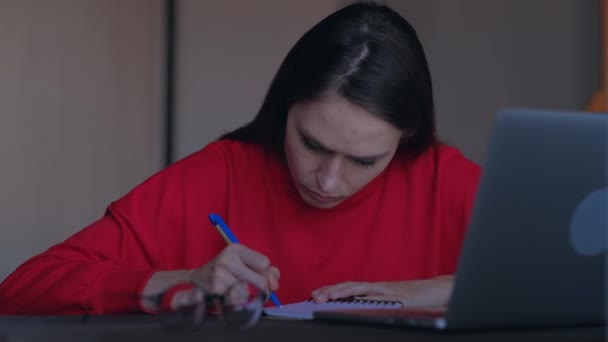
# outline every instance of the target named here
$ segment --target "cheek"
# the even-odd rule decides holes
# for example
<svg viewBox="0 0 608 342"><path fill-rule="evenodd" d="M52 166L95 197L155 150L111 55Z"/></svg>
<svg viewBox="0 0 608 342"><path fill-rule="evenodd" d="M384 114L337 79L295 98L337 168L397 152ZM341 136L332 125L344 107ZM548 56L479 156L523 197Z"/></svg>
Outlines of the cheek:
<svg viewBox="0 0 608 342"><path fill-rule="evenodd" d="M378 168L368 169L362 168L358 166L354 165L350 165L346 171L345 178L347 183L348 189L348 195L352 195L360 190L364 187L382 172L386 167L388 163L383 164L385 165L378 165Z"/></svg>
<svg viewBox="0 0 608 342"><path fill-rule="evenodd" d="M352 195L360 190L371 181L374 177L371 171L353 169L355 170L349 170L349 171L345 178L347 179L348 189L348 195Z"/></svg>
<svg viewBox="0 0 608 342"><path fill-rule="evenodd" d="M314 177L315 172L317 168L318 161L316 156L305 148L302 144L297 141L287 141L285 148L286 157L288 162L290 171L296 183L308 183L307 181L310 177Z"/></svg>

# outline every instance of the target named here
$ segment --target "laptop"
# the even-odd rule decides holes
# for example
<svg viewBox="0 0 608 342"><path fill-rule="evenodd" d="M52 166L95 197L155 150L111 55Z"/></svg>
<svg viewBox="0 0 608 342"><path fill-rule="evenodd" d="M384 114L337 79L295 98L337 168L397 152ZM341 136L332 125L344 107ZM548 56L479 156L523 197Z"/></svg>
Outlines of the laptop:
<svg viewBox="0 0 608 342"><path fill-rule="evenodd" d="M608 222L608 114L526 109L506 109L497 114L486 155L484 169L470 223L458 264L453 292L446 309L400 309L354 310L314 312L315 319L336 321L425 327L447 330L606 324L606 281L605 277Z"/></svg>

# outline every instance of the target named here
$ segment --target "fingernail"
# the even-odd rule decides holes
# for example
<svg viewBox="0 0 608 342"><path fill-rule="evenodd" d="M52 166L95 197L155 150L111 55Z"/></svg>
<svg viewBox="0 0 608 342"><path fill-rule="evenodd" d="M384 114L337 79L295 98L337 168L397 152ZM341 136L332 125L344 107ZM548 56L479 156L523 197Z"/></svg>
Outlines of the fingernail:
<svg viewBox="0 0 608 342"><path fill-rule="evenodd" d="M314 296L313 299L316 303L322 303L327 301L327 297L323 295L316 295L318 296Z"/></svg>

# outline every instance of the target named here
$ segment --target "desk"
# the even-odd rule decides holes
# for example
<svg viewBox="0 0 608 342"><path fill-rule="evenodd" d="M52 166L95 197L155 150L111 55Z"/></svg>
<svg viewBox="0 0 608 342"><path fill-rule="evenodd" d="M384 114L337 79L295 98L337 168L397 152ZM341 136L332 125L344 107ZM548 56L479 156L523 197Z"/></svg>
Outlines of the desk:
<svg viewBox="0 0 608 342"><path fill-rule="evenodd" d="M158 318L153 316L139 315L136 316L106 316L92 317L86 323L81 322L79 317L30 317L0 316L0 342L24 341L109 341L113 342L130 341L214 341L260 341L267 342L276 341L287 342L312 341L316 342L329 341L431 341L494 341L549 341L553 342L568 341L606 341L606 327L597 327L509 330L478 332L439 332L427 330L325 323L312 321L282 321L263 318L255 327L243 332L230 332L218 320L210 320L204 323L200 330L174 333L164 331L161 327Z"/></svg>

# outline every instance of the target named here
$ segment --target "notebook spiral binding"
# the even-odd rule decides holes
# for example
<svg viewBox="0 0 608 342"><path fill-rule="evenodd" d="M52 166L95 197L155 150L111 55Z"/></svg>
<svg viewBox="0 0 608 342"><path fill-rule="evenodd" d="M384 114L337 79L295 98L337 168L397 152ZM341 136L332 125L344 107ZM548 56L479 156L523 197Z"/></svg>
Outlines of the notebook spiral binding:
<svg viewBox="0 0 608 342"><path fill-rule="evenodd" d="M379 305L377 306L386 305L394 305L401 304L401 302L392 300L372 300L360 298L350 297L351 298L347 298L332 300L330 300L326 303L353 303L362 304ZM309 298L308 302L313 302L313 300Z"/></svg>

